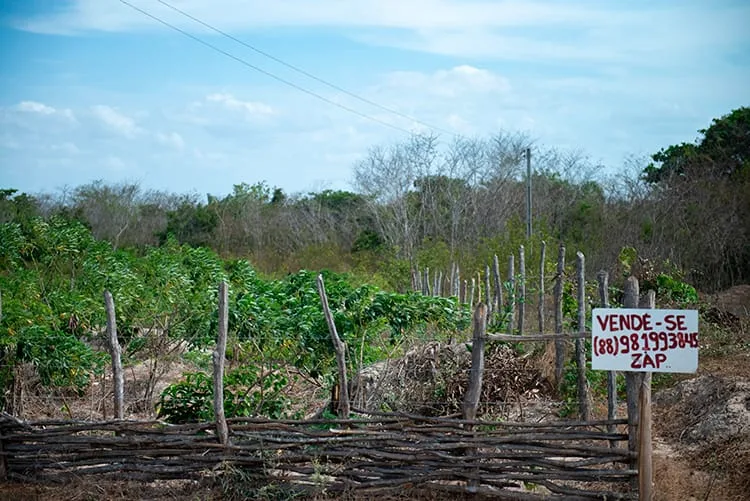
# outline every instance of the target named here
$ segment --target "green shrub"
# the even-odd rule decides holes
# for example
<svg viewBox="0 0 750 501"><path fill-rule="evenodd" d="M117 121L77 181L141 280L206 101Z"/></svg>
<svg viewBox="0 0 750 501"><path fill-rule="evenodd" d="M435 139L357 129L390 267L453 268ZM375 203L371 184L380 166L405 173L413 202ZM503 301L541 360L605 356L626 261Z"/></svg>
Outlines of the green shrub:
<svg viewBox="0 0 750 501"><path fill-rule="evenodd" d="M289 407L289 399L283 392L288 382L286 377L278 371L276 366L265 372L260 368L246 366L228 372L224 379L224 408L226 417L265 417L275 419L284 417ZM157 407L157 416L171 423L204 422L214 419L213 402L213 381L211 376L204 372L184 373L185 379L169 386L162 392Z"/></svg>

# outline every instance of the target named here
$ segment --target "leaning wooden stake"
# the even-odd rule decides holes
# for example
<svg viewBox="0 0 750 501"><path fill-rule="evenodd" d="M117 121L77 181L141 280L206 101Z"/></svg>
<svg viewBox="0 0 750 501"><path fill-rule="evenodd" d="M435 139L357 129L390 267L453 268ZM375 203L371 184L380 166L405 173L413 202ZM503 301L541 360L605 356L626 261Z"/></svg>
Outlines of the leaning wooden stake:
<svg viewBox="0 0 750 501"><path fill-rule="evenodd" d="M114 389L114 418L120 420L124 419L124 382L121 358L121 348L118 341L114 303L112 295L109 291L104 291L105 308L107 319L106 328L108 336L109 348L112 361L112 365Z"/></svg>
<svg viewBox="0 0 750 501"><path fill-rule="evenodd" d="M559 335L563 335L563 313L562 306L563 284L565 261L565 248L562 242L559 246L557 268L557 274L555 280L554 292L555 312L555 333ZM562 380L564 366L566 355L566 343L563 338L555 340L555 381L557 390L559 391Z"/></svg>
<svg viewBox="0 0 750 501"><path fill-rule="evenodd" d="M224 405L224 391L223 380L226 352L228 325L228 294L226 282L221 282L219 286L218 323L218 336L216 348L212 355L213 359L213 377L214 399L213 404L217 431L217 435L221 444L225 446L229 446L229 438L228 427L225 416Z"/></svg>
<svg viewBox="0 0 750 501"><path fill-rule="evenodd" d="M576 357L578 376L577 381L580 417L581 421L589 421L591 417L588 381L586 376L587 366L585 347L585 341L581 338L575 340ZM586 328L585 322L586 316L585 270L585 259L583 253L577 251L577 270L578 292L578 329L580 333L586 333Z"/></svg>
<svg viewBox="0 0 750 501"><path fill-rule="evenodd" d="M328 325L337 359L338 371L339 398L338 409L338 414L341 419L348 419L350 412L350 407L346 368L346 360L345 356L346 348L338 335L336 327L329 305L322 274L318 274L317 280L318 290L326 320Z"/></svg>

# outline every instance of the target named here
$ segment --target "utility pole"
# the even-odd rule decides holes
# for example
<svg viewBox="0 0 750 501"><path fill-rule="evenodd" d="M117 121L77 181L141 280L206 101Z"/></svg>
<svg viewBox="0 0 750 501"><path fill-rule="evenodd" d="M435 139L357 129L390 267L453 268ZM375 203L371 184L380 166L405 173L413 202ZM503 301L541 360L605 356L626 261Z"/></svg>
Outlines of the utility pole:
<svg viewBox="0 0 750 501"><path fill-rule="evenodd" d="M530 239L532 235L532 189L531 166L531 151L529 147L526 150L527 174L526 206L527 212L526 216L527 222L527 239Z"/></svg>

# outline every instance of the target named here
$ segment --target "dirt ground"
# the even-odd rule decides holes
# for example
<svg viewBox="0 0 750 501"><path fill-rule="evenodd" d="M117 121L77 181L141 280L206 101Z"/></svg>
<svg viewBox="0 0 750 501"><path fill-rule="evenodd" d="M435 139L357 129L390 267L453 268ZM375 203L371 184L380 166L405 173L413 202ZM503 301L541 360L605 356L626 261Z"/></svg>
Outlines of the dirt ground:
<svg viewBox="0 0 750 501"><path fill-rule="evenodd" d="M719 326L699 325L702 338L698 374L668 378L663 387L655 380L653 412L655 501L750 501L750 285L741 285L705 298L710 316Z"/></svg>
<svg viewBox="0 0 750 501"><path fill-rule="evenodd" d="M750 501L750 285L743 285L703 299L712 324L700 326L702 340L698 373L689 375L658 375L653 378L653 416L655 501ZM97 483L88 479L61 486L39 486L8 483L0 485L0 499L54 501L125 500L211 500L226 499L217 483L185 481L154 482L150 483L124 482ZM85 402L80 404L81 413L95 406ZM167 374L168 378L178 378L178 372Z"/></svg>

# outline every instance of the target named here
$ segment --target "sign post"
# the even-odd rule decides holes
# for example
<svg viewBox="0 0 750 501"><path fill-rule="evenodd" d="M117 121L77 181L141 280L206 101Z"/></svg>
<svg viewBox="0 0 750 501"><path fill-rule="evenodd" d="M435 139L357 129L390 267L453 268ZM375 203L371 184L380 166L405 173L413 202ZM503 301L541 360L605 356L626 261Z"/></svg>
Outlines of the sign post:
<svg viewBox="0 0 750 501"><path fill-rule="evenodd" d="M637 379L638 401L638 421L629 404L635 395L628 395L629 419L629 450L633 450L633 427L638 426L638 489L639 499L647 501L652 500L651 427L651 406L650 377L652 372L670 372L693 373L698 369L698 312L694 310L664 310L636 308L615 309L609 308L600 308L592 310L592 369L626 371L632 381L636 373L643 373L643 378ZM637 281L631 289L637 299ZM653 294L651 290L650 305L654 306ZM631 383L629 379L627 391L631 392Z"/></svg>

